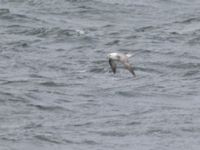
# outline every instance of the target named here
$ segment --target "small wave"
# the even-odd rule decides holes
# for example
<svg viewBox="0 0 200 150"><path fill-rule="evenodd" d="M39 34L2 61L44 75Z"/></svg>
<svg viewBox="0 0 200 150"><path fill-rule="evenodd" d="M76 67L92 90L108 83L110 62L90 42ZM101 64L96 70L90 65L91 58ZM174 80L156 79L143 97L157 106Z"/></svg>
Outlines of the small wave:
<svg viewBox="0 0 200 150"><path fill-rule="evenodd" d="M78 94L79 96L88 98L95 97L94 95L90 94L80 93L82 94Z"/></svg>
<svg viewBox="0 0 200 150"><path fill-rule="evenodd" d="M136 92L130 91L117 91L116 94L127 97L131 97L136 96L135 93Z"/></svg>
<svg viewBox="0 0 200 150"><path fill-rule="evenodd" d="M7 43L10 45L13 45L18 48L21 48L19 47L24 48L30 47L30 45L33 41L32 42L28 41L20 40L22 41L15 41Z"/></svg>
<svg viewBox="0 0 200 150"><path fill-rule="evenodd" d="M0 91L0 95L9 96L14 96L12 93Z"/></svg>
<svg viewBox="0 0 200 150"><path fill-rule="evenodd" d="M97 73L103 73L108 72L104 69L106 68L93 68L89 70L90 72Z"/></svg>
<svg viewBox="0 0 200 150"><path fill-rule="evenodd" d="M3 8L1 9L0 10L0 16L6 14L10 13L10 10L8 9Z"/></svg>
<svg viewBox="0 0 200 150"><path fill-rule="evenodd" d="M67 86L65 84L61 83L56 83L52 81L45 81L47 82L42 82L39 84L45 86L50 87L54 87Z"/></svg>
<svg viewBox="0 0 200 150"><path fill-rule="evenodd" d="M149 53L153 53L153 51L152 50L144 49L139 49L134 51L136 52L134 53L140 53L144 54Z"/></svg>
<svg viewBox="0 0 200 150"><path fill-rule="evenodd" d="M200 41L200 37L196 37L191 39L187 42L189 45L195 46L193 45L199 45Z"/></svg>
<svg viewBox="0 0 200 150"><path fill-rule="evenodd" d="M194 76L199 74L200 73L199 68L198 70L189 71L183 75L186 77L189 76Z"/></svg>
<svg viewBox="0 0 200 150"><path fill-rule="evenodd" d="M161 135L172 134L176 134L174 133L169 130L160 129L156 128L151 128L153 129L149 129L143 134L150 135L156 135L156 134L158 135L163 134Z"/></svg>
<svg viewBox="0 0 200 150"><path fill-rule="evenodd" d="M59 110L57 111L64 110L64 108L60 106L46 106L38 104L30 104L28 105L36 108L40 110L47 111L56 111Z"/></svg>
<svg viewBox="0 0 200 150"><path fill-rule="evenodd" d="M26 129L30 129L37 128L41 128L42 126L42 124L38 124L31 122L33 123L28 124L23 128Z"/></svg>
<svg viewBox="0 0 200 150"><path fill-rule="evenodd" d="M37 36L41 38L49 37L62 38L68 37L81 36L86 34L86 31L78 29L62 29L58 27L51 28L41 27L33 27L17 25L12 25L8 26L8 31L6 31L10 34L22 34L32 36Z"/></svg>
<svg viewBox="0 0 200 150"><path fill-rule="evenodd" d="M84 2L88 2L90 0L66 0L66 1L74 3Z"/></svg>
<svg viewBox="0 0 200 150"><path fill-rule="evenodd" d="M50 143L57 144L65 143L66 144L80 144L80 142L78 142L66 139L56 137L52 135L35 135L34 137L39 140L45 141ZM83 143L85 143L84 141Z"/></svg>
<svg viewBox="0 0 200 150"><path fill-rule="evenodd" d="M196 18L192 17L193 18L189 18L181 21L176 21L175 23L185 24L189 24L195 22L199 22L200 20L200 18Z"/></svg>
<svg viewBox="0 0 200 150"><path fill-rule="evenodd" d="M34 28L26 30L23 32L27 35L32 35L45 36L43 35L47 34L47 32L48 32L46 28L40 27L42 28Z"/></svg>
<svg viewBox="0 0 200 150"><path fill-rule="evenodd" d="M119 44L120 42L120 40L114 40L112 41L105 44L106 45L110 45L108 46Z"/></svg>
<svg viewBox="0 0 200 150"><path fill-rule="evenodd" d="M140 36L136 35L129 35L125 37L125 38L129 40L134 39L136 39Z"/></svg>
<svg viewBox="0 0 200 150"><path fill-rule="evenodd" d="M74 127L84 127L89 126L93 123L89 122L85 122L87 123L81 123L73 124Z"/></svg>
<svg viewBox="0 0 200 150"><path fill-rule="evenodd" d="M170 68L183 69L192 69L193 68L199 70L200 68L200 63L188 63L180 62L176 62L167 66Z"/></svg>
<svg viewBox="0 0 200 150"><path fill-rule="evenodd" d="M115 131L96 131L98 132L94 132L103 136L107 136L118 137L123 137L129 135L129 134L125 132Z"/></svg>
<svg viewBox="0 0 200 150"><path fill-rule="evenodd" d="M30 81L26 80L8 80L10 81L6 81L2 83L2 85L13 84L17 84L20 83L18 84L24 83L28 83Z"/></svg>
<svg viewBox="0 0 200 150"><path fill-rule="evenodd" d="M58 140L52 136L38 135L36 135L35 138L40 140L52 143L56 144L60 144L62 142Z"/></svg>
<svg viewBox="0 0 200 150"><path fill-rule="evenodd" d="M0 18L6 20L12 21L13 23L13 21L16 22L30 22L34 19L28 17L27 15L21 14L13 14L9 12L11 11L7 10L2 11L5 12L1 15L0 13Z"/></svg>
<svg viewBox="0 0 200 150"><path fill-rule="evenodd" d="M93 145L97 145L98 143L96 141L92 140L85 140L80 143L84 144Z"/></svg>
<svg viewBox="0 0 200 150"><path fill-rule="evenodd" d="M139 70L144 72L151 73L163 74L164 73L156 68L155 69L153 68L148 68L144 67L146 68L142 67L135 67L135 70ZM159 65L158 63L157 65ZM153 65L153 64L152 63L152 65ZM154 63L154 65L155 65L155 64Z"/></svg>
<svg viewBox="0 0 200 150"><path fill-rule="evenodd" d="M111 28L115 25L109 24L105 25L101 28Z"/></svg>
<svg viewBox="0 0 200 150"><path fill-rule="evenodd" d="M11 102L14 103L27 103L27 99L24 98L13 93L9 92L5 92L1 91L0 93L1 97L2 97L4 98L0 98L0 102L3 103Z"/></svg>
<svg viewBox="0 0 200 150"><path fill-rule="evenodd" d="M133 121L128 123L125 125L131 126L136 125L140 125L142 123L140 122Z"/></svg>
<svg viewBox="0 0 200 150"><path fill-rule="evenodd" d="M61 37L59 38L67 37L80 36L85 34L85 31L84 30L80 30L76 29L75 30L71 29L61 29L57 27L55 28L48 29L48 28L41 27L39 28L34 28L23 31L26 35L37 35L39 37Z"/></svg>
<svg viewBox="0 0 200 150"><path fill-rule="evenodd" d="M150 31L156 28L152 26L145 26L147 27L142 27L135 30L137 32L145 32Z"/></svg>
<svg viewBox="0 0 200 150"><path fill-rule="evenodd" d="M42 79L49 79L47 77L37 74L31 74L29 75L31 78Z"/></svg>

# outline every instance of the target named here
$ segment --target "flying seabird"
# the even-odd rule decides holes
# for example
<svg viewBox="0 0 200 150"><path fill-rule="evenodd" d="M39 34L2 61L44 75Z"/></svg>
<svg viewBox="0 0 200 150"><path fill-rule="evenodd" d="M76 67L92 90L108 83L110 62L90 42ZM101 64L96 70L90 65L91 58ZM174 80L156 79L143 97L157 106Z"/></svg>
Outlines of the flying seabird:
<svg viewBox="0 0 200 150"><path fill-rule="evenodd" d="M126 69L131 73L132 73L133 76L136 76L134 70L134 68L129 64L128 59L128 58L132 56L130 54L114 53L110 53L109 55L108 53L109 63L110 65L114 74L116 73L116 69L117 65L116 67L116 62L120 62L124 65L125 69Z"/></svg>

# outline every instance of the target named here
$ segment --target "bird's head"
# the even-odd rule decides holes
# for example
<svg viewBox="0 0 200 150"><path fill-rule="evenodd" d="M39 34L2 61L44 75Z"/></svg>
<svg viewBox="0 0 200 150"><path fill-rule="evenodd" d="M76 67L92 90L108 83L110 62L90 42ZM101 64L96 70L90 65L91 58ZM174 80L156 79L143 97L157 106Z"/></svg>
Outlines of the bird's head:
<svg viewBox="0 0 200 150"><path fill-rule="evenodd" d="M109 58L113 59L117 59L118 54L116 53L110 53L106 56Z"/></svg>

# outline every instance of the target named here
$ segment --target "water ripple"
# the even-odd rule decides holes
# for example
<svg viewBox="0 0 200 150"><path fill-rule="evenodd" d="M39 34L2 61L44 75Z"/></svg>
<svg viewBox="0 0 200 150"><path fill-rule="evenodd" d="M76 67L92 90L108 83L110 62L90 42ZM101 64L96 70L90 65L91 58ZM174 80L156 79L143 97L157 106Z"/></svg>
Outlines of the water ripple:
<svg viewBox="0 0 200 150"><path fill-rule="evenodd" d="M199 107L200 73L199 53L200 29L199 25L200 21L199 1L173 0L142 0L138 1L126 0L42 0L0 0L0 113L0 149L36 149L51 150L58 149L62 150L69 149L134 149L181 149L186 150L200 148L198 139L199 133L200 111ZM134 54L128 61L135 66L136 77L134 79L121 64L117 64L119 68L116 74L112 74L106 55L111 52L117 52Z"/></svg>

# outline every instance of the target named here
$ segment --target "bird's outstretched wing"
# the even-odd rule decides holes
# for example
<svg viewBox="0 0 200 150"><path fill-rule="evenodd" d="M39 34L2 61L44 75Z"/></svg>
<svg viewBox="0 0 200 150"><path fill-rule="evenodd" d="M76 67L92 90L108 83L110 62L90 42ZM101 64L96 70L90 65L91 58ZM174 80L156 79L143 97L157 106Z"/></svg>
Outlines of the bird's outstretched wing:
<svg viewBox="0 0 200 150"><path fill-rule="evenodd" d="M109 63L112 69L113 73L116 73L116 63L111 59L109 59Z"/></svg>
<svg viewBox="0 0 200 150"><path fill-rule="evenodd" d="M133 76L137 76L136 75L134 71L134 68L127 62L125 63L124 64L125 67L128 71L129 69L130 74L131 72Z"/></svg>

